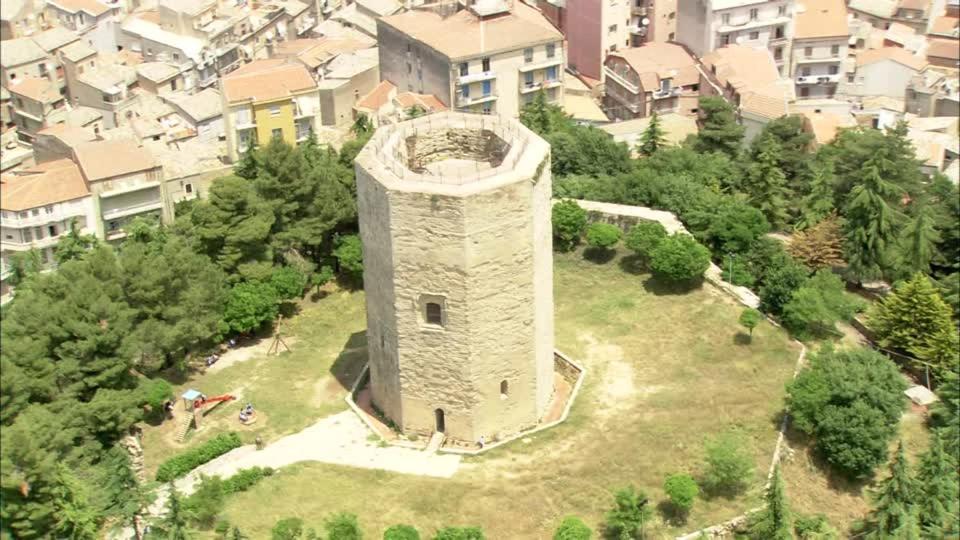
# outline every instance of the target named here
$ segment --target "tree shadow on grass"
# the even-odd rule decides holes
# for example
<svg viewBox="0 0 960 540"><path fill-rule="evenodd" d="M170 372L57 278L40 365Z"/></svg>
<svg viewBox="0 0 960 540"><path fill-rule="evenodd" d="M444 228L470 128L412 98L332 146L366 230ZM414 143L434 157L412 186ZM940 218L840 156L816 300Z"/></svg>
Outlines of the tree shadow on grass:
<svg viewBox="0 0 960 540"><path fill-rule="evenodd" d="M636 254L628 255L621 258L618 263L621 270L632 275L640 275L648 272L647 263L644 257Z"/></svg>
<svg viewBox="0 0 960 540"><path fill-rule="evenodd" d="M657 505L657 510L664 522L665 522L672 526L681 526L687 523L688 518L688 514L679 509L669 500L661 500Z"/></svg>
<svg viewBox="0 0 960 540"><path fill-rule="evenodd" d="M367 361L367 339L365 330L351 334L343 346L337 358L329 370L334 377L345 391L349 391L353 385Z"/></svg>
<svg viewBox="0 0 960 540"><path fill-rule="evenodd" d="M859 497L863 494L863 490L872 483L874 477L852 479L837 471L814 446L815 442L814 438L788 424L785 434L785 441L789 448L794 451L794 459L807 459L816 469L818 473L826 478L828 487L833 491ZM774 417L778 431L785 413L782 411Z"/></svg>
<svg viewBox="0 0 960 540"><path fill-rule="evenodd" d="M740 346L749 346L752 342L752 336L747 333L741 332L737 332L733 337L733 344Z"/></svg>
<svg viewBox="0 0 960 540"><path fill-rule="evenodd" d="M673 295L683 295L698 289L702 286L703 280L699 279L686 282L677 282L659 277L655 275L650 275L652 276L643 282L643 286L646 291L658 296Z"/></svg>
<svg viewBox="0 0 960 540"><path fill-rule="evenodd" d="M605 264L611 261L616 255L616 250L594 247L588 247L583 250L583 258L596 264Z"/></svg>

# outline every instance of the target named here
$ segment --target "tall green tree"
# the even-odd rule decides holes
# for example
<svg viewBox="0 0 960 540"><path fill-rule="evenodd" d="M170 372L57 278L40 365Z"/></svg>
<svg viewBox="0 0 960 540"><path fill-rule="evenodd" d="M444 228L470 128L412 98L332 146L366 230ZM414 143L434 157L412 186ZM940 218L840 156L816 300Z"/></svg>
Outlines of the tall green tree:
<svg viewBox="0 0 960 540"><path fill-rule="evenodd" d="M699 104L701 130L695 140L694 149L700 152L723 152L734 159L739 153L746 128L738 124L734 109L726 100L718 96L700 97Z"/></svg>
<svg viewBox="0 0 960 540"><path fill-rule="evenodd" d="M7 280L10 285L17 286L25 282L27 278L38 273L42 270L44 265L39 251L32 247L30 250L11 253L9 260L9 273Z"/></svg>
<svg viewBox="0 0 960 540"><path fill-rule="evenodd" d="M955 462L960 462L960 367L955 362L950 369L944 370L941 374L942 381L936 391L940 400L932 407L932 423L939 430L943 441L945 450Z"/></svg>
<svg viewBox="0 0 960 540"><path fill-rule="evenodd" d="M899 272L903 275L911 275L918 272L930 273L930 264L936 254L937 244L942 240L935 226L935 219L931 208L925 205L921 205L907 222L901 231L894 249L895 264Z"/></svg>
<svg viewBox="0 0 960 540"><path fill-rule="evenodd" d="M638 149L640 153L646 156L651 156L666 144L665 132L661 126L659 116L655 110L651 115L648 125L641 135L640 142Z"/></svg>
<svg viewBox="0 0 960 540"><path fill-rule="evenodd" d="M889 201L897 197L901 192L895 185L885 180L881 175L881 171L888 160L884 155L875 155L863 164L862 182L851 189L849 200L844 209L846 220L844 230L846 242L846 257L851 275L860 280L879 278L890 268L891 249L895 241L900 213L892 207Z"/></svg>
<svg viewBox="0 0 960 540"><path fill-rule="evenodd" d="M872 524L870 537L881 539L889 538L905 531L905 526L909 525L911 521L916 519L916 507L919 495L917 485L911 477L902 442L898 446L894 461L890 464L890 476L881 482L875 496L873 509L870 517Z"/></svg>
<svg viewBox="0 0 960 540"><path fill-rule="evenodd" d="M796 192L803 190L810 183L812 174L810 146L814 136L803 129L803 118L799 115L788 115L773 120L765 124L760 134L751 141L750 153L754 161L761 150L761 146L767 138L775 140L779 149L779 166L786 178L786 184L789 189Z"/></svg>
<svg viewBox="0 0 960 540"><path fill-rule="evenodd" d="M230 291L223 315L223 323L228 330L239 333L246 333L258 329L264 324L275 319L279 311L278 304L279 298L275 289L269 282L253 281L247 281L236 284Z"/></svg>
<svg viewBox="0 0 960 540"><path fill-rule="evenodd" d="M943 333L950 336L953 325L951 318L952 312L940 296L938 290L925 275L917 273L910 280L898 283L892 292L875 305L869 315L869 323L879 343L884 347L905 351L916 356L923 355L931 340L937 338Z"/></svg>
<svg viewBox="0 0 960 540"><path fill-rule="evenodd" d="M789 508L781 475L779 465L774 468L773 474L767 487L764 498L765 505L763 509L752 516L748 525L750 537L759 540L793 540L792 514Z"/></svg>
<svg viewBox="0 0 960 540"><path fill-rule="evenodd" d="M58 469L54 503L57 521L53 532L58 536L75 540L93 540L99 537L100 514L92 505L90 499L90 488L61 462Z"/></svg>
<svg viewBox="0 0 960 540"><path fill-rule="evenodd" d="M960 533L960 486L956 462L944 449L942 434L935 431L931 437L930 447L922 457L917 471L916 482L918 498L918 518L921 525L928 534L943 538Z"/></svg>
<svg viewBox="0 0 960 540"><path fill-rule="evenodd" d="M59 241L54 249L54 257L58 265L70 260L76 259L81 257L90 249L97 244L96 236L81 234L77 225L76 220L71 221L68 234Z"/></svg>
<svg viewBox="0 0 960 540"><path fill-rule="evenodd" d="M787 185L787 178L782 168L781 159L781 147L777 140L771 135L761 135L762 139L755 142L756 152L753 162L747 167L746 181L744 187L751 204L762 211L769 222L776 228L783 227L789 219L788 202L792 195Z"/></svg>
<svg viewBox="0 0 960 540"><path fill-rule="evenodd" d="M802 196L799 207L799 215L795 226L801 230L809 228L817 224L836 211L837 206L836 201L835 179L832 160L815 159L809 164L810 174L810 182L805 187L801 185L798 189L802 189Z"/></svg>
<svg viewBox="0 0 960 540"><path fill-rule="evenodd" d="M269 246L270 233L276 217L270 206L256 191L248 180L233 175L215 180L211 187L208 200L202 201L195 206L191 214L192 232L199 241L203 252L212 258L234 281L239 277L255 279L268 277L272 267L273 253Z"/></svg>
<svg viewBox="0 0 960 540"><path fill-rule="evenodd" d="M545 92L541 91L536 93L532 100L523 106L520 112L520 120L525 126L539 135L544 136L553 132L570 128L574 124L560 106L547 102Z"/></svg>
<svg viewBox="0 0 960 540"><path fill-rule="evenodd" d="M188 526L190 517L189 512L183 507L183 501L179 492L171 483L169 487L169 491L166 508L166 514L158 520L151 528L158 532L159 537L168 540L188 540L194 536Z"/></svg>

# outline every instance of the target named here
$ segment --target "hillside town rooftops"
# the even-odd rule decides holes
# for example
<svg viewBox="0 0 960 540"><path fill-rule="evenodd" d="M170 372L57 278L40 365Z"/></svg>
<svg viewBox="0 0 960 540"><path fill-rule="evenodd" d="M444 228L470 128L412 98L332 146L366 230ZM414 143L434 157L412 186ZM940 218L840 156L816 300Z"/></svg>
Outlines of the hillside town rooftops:
<svg viewBox="0 0 960 540"><path fill-rule="evenodd" d="M960 61L960 43L956 40L937 38L929 38L926 52L927 58L939 58L956 61Z"/></svg>
<svg viewBox="0 0 960 540"><path fill-rule="evenodd" d="M178 75L180 71L176 66L163 62L145 62L136 66L136 71L139 76L156 83L160 83L168 80Z"/></svg>
<svg viewBox="0 0 960 540"><path fill-rule="evenodd" d="M3 41L0 47L0 65L6 68L9 68L41 60L47 57L47 53L34 40L28 37L24 37Z"/></svg>
<svg viewBox="0 0 960 540"><path fill-rule="evenodd" d="M76 199L89 195L89 189L77 165L69 159L60 159L39 164L15 173L7 173L0 175L0 185L2 185L3 196L0 200L0 208L12 211L21 211Z"/></svg>
<svg viewBox="0 0 960 540"><path fill-rule="evenodd" d="M848 5L849 9L866 13L881 18L890 18L896 13L898 6L898 0L851 0Z"/></svg>
<svg viewBox="0 0 960 540"><path fill-rule="evenodd" d="M731 88L740 95L740 108L742 112L749 113L768 119L777 118L787 113L789 101L793 98L793 85L788 81L782 80L771 55L766 49L756 49L740 45L731 45L715 50L703 57L703 63L723 88Z"/></svg>
<svg viewBox="0 0 960 540"><path fill-rule="evenodd" d="M848 36L850 32L847 20L847 10L843 0L800 0L796 8L794 38L799 39L811 39Z"/></svg>
<svg viewBox="0 0 960 540"><path fill-rule="evenodd" d="M76 33L62 26L54 26L54 27L32 36L36 43L47 52L52 52L80 39Z"/></svg>
<svg viewBox="0 0 960 540"><path fill-rule="evenodd" d="M72 62L77 62L97 54L97 51L85 41L79 40L65 46L59 51L63 58Z"/></svg>
<svg viewBox="0 0 960 540"><path fill-rule="evenodd" d="M178 93L165 96L165 99L174 105L191 120L195 123L199 123L212 118L222 115L222 105L220 92L214 88L208 88L195 94L189 95Z"/></svg>
<svg viewBox="0 0 960 540"><path fill-rule="evenodd" d="M432 12L415 10L379 19L379 23L384 24L404 33L452 59L460 59L512 50L534 45L562 40L563 36L539 11L521 2L514 2L511 12L491 17L481 17L466 9L446 18Z"/></svg>
<svg viewBox="0 0 960 540"><path fill-rule="evenodd" d="M12 84L9 87L9 91L13 94L19 95L44 104L53 103L63 99L59 91L59 87L48 79L35 77L25 77Z"/></svg>

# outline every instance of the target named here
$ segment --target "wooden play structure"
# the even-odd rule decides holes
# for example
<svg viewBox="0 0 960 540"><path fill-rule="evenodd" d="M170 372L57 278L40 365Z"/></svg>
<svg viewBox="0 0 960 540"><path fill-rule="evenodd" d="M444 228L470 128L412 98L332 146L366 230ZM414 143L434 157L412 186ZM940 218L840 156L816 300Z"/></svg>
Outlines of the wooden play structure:
<svg viewBox="0 0 960 540"><path fill-rule="evenodd" d="M199 429L202 417L217 406L222 403L228 402L236 399L235 396L228 394L212 397L208 397L197 390L191 389L185 392L181 397L184 405L184 409L187 413L181 421L176 438L177 442L183 442L192 425Z"/></svg>
<svg viewBox="0 0 960 540"><path fill-rule="evenodd" d="M280 315L275 326L274 338L267 352L268 355L279 355L281 351L280 348L282 345L283 351L287 352L291 351L281 336L281 330L283 319Z"/></svg>

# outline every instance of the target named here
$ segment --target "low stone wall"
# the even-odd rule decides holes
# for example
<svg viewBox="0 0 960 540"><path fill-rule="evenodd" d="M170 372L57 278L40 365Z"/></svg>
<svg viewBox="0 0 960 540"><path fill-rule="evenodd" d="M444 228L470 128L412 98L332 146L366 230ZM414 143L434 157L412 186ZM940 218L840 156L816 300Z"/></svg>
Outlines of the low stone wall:
<svg viewBox="0 0 960 540"><path fill-rule="evenodd" d="M551 422L539 425L485 445L482 449L471 448L441 447L437 452L465 455L477 455L502 446L523 437L527 437L536 433L553 427L566 420L573 404L582 386L587 369L571 359L561 352L554 350L554 361L555 371L572 384L572 389L559 419ZM414 442L401 439L389 440L382 437L378 429L372 423L368 414L359 407L355 400L356 393L369 381L369 365L365 364L359 375L353 384L345 400L353 412L358 415L371 432L378 437L385 443L396 446L420 449L424 448L425 441Z"/></svg>
<svg viewBox="0 0 960 540"><path fill-rule="evenodd" d="M652 221L659 222L667 230L668 234L690 234L683 225L673 213L644 207L632 206L581 200L574 201L588 212L588 221L593 222L601 222L615 224L625 231L640 221ZM704 274L704 279L733 297L745 305L755 309L759 307L760 301L759 297L746 287L738 286L723 280L723 273L720 267L711 262L710 266Z"/></svg>

